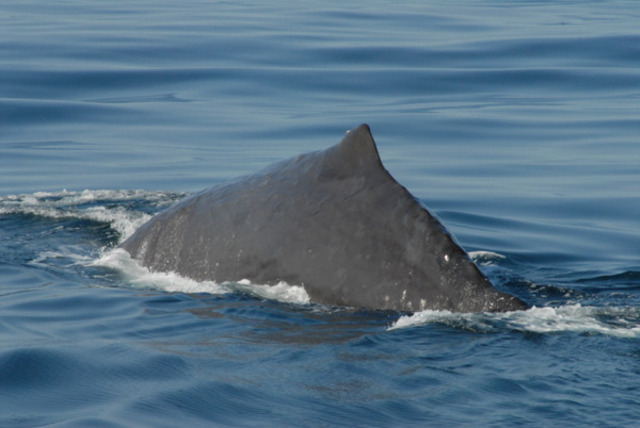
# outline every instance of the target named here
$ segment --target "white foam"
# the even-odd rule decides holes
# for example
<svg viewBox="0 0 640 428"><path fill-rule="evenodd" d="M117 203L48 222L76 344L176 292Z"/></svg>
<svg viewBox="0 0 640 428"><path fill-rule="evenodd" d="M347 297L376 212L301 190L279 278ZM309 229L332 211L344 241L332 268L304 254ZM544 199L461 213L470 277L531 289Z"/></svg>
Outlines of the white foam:
<svg viewBox="0 0 640 428"><path fill-rule="evenodd" d="M219 284L213 281L197 281L180 275L174 272L153 272L142 266L130 257L129 253L122 249L117 248L105 252L101 257L87 264L91 266L100 266L115 269L121 272L133 287L145 289L153 289L170 292L221 294L236 292L244 292L262 298L297 304L308 304L310 299L303 287L288 284L284 282L271 286L267 285L253 284L246 279L235 283L225 283Z"/></svg>
<svg viewBox="0 0 640 428"><path fill-rule="evenodd" d="M518 311L506 314L496 315L502 317L510 328L523 331L529 331L539 333L574 332L594 333L622 337L640 337L640 326L637 308L621 308L613 307L605 308L601 307L583 306L577 304L558 307L534 307L527 311ZM615 324L602 321L600 317L605 317L615 319ZM635 322L627 319L628 318L635 318Z"/></svg>
<svg viewBox="0 0 640 428"><path fill-rule="evenodd" d="M401 316L398 320L389 327L388 330L392 330L428 324L436 322L445 322L459 317L463 317L467 314L457 314L444 310L442 311L428 310L417 312L410 315Z"/></svg>
<svg viewBox="0 0 640 428"><path fill-rule="evenodd" d="M198 293L221 294L230 292L230 290L214 282L208 281L199 282L188 278L183 277L174 272L153 272L137 263L125 250L118 248L106 251L99 259L86 263L90 266L95 266L106 267L118 270L122 273L129 284L134 287L144 289L153 289L171 292Z"/></svg>
<svg viewBox="0 0 640 428"><path fill-rule="evenodd" d="M263 298L285 302L299 304L310 304L310 298L303 286L291 285L283 281L282 281L275 285L268 285L252 284L249 280L245 279L235 283L234 288L243 291L245 291Z"/></svg>
<svg viewBox="0 0 640 428"><path fill-rule="evenodd" d="M135 232L139 227L150 219L151 215L144 213L128 211L122 207L110 208L108 209L102 206L98 207L91 207L78 216L78 217L107 223L120 234L120 243L125 240Z"/></svg>
<svg viewBox="0 0 640 428"><path fill-rule="evenodd" d="M84 208L79 206L97 200L115 201L142 200L160 205L173 201L169 193L134 190L86 190L78 192L64 190L60 192L37 192L33 194L0 196L0 214L29 214L56 219L61 218L74 218L91 220L108 223L119 233L121 242L127 238L139 227L148 220L151 216L145 213L129 210L121 206L95 206Z"/></svg>
<svg viewBox="0 0 640 428"><path fill-rule="evenodd" d="M436 311L428 310L401 317L388 329L392 330L433 323L442 323L450 325L461 325L467 328L483 331L492 331L506 328L518 331L540 333L551 333L574 332L609 335L619 337L636 338L640 337L640 311L636 308L596 307L575 304L556 307L534 307L525 311L517 311L501 313L455 313L448 311ZM598 318L605 317L614 320L614 322L606 322Z"/></svg>
<svg viewBox="0 0 640 428"><path fill-rule="evenodd" d="M468 253L468 254L471 259L476 263L480 264L480 263L488 265L493 264L498 260L505 259L507 258L503 255L495 252L489 251L472 251Z"/></svg>

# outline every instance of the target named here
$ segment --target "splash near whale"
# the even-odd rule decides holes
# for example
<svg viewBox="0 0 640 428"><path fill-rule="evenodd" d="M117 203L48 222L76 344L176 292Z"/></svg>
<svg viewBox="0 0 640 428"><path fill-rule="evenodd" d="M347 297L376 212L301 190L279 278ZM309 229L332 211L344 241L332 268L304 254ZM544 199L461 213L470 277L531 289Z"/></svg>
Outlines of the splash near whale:
<svg viewBox="0 0 640 428"><path fill-rule="evenodd" d="M234 282L245 279L258 284L277 284L283 282L304 287L313 302L323 304L398 311L445 310L460 312L492 312L525 309L527 305L515 297L497 290L436 218L384 169L368 125L363 124L348 132L340 143L325 150L305 154L275 164L253 175L243 177L196 193L149 220L121 245L138 262L154 271L173 271L192 279Z"/></svg>

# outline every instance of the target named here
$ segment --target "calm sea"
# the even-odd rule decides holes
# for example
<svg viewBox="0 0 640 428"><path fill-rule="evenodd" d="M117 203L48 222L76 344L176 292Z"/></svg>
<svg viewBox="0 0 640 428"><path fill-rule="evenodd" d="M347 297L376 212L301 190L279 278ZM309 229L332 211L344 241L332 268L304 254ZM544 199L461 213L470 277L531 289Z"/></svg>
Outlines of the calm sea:
<svg viewBox="0 0 640 428"><path fill-rule="evenodd" d="M106 2L5 0L0 7L0 427L266 426L289 427L544 426L638 426L640 419L640 7L637 1L532 1L292 2L120 0ZM434 311L404 314L326 307L307 302L305 292L297 287L266 288L259 285L200 283L170 274L148 273L113 248L153 214L191 193L300 153L329 147L359 123L369 123L387 169L442 220L497 287L527 301L533 309L509 314L456 314Z"/></svg>

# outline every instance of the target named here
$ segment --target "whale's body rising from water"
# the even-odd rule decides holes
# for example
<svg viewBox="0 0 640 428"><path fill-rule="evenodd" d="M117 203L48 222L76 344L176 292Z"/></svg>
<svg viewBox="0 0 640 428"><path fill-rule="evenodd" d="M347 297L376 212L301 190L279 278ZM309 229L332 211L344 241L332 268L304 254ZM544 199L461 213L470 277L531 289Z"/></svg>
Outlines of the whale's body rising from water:
<svg viewBox="0 0 640 428"><path fill-rule="evenodd" d="M497 291L445 229L405 188L395 181L382 165L375 143L366 124L349 131L340 143L325 150L306 154L273 165L258 173L196 193L152 218L121 245L143 265L158 271L173 271L196 280L233 281L248 279L254 283L273 284L283 281L304 286L312 301L325 304L406 311L433 309L466 312L505 311L525 308L524 303L512 296Z"/></svg>

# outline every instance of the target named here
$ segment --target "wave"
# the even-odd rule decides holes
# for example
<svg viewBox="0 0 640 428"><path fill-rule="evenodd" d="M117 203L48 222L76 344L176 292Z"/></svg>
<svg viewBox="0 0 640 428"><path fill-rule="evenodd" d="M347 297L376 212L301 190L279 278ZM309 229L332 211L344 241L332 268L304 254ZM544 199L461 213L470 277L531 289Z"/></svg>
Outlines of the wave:
<svg viewBox="0 0 640 428"><path fill-rule="evenodd" d="M444 324L459 328L481 332L490 332L512 330L527 333L537 333L548 334L570 332L607 335L626 338L640 338L640 308L628 307L605 307L583 306L579 303L556 307L534 307L528 310L503 313L455 313L448 311L436 311L428 310L400 317L388 330L393 330L435 323ZM254 284L247 280L233 282L217 283L213 281L197 281L180 275L174 272L154 272L142 266L124 250L117 248L105 251L98 259L89 262L81 261L89 266L115 269L123 275L129 285L136 288L169 292L218 294L237 293L244 293L258 298L303 305L312 303L303 286L291 285L284 282L274 285Z"/></svg>
<svg viewBox="0 0 640 428"><path fill-rule="evenodd" d="M132 234L143 224L151 218L151 214L134 209L126 202L135 202L158 207L168 205L185 196L185 193L154 192L139 190L95 190L73 191L63 190L59 192L38 192L31 194L0 196L0 215L18 214L23 215L32 215L56 219L70 218L90 220L109 224L119 234L121 243Z"/></svg>
<svg viewBox="0 0 640 428"><path fill-rule="evenodd" d="M497 263L498 261L506 259L506 256L492 251L470 251L468 254L471 259L477 264L486 265L492 265Z"/></svg>
<svg viewBox="0 0 640 428"><path fill-rule="evenodd" d="M512 330L524 332L545 333L575 332L589 334L600 334L631 338L640 337L640 309L632 301L608 298L608 306L583 305L575 303L582 295L571 295L570 303L556 302L556 306L534 307L526 311L503 313L462 314L443 311L424 311L402 316L388 328L394 330L434 323L438 323L481 332ZM39 241L20 245L34 245L30 264L65 269L72 267L104 268L117 271L119 280L98 281L101 277L89 273L89 277L107 286L114 286L124 277L127 286L140 289L185 293L204 293L211 294L244 293L259 298L304 305L310 304L310 298L302 286L283 283L272 285L254 284L246 280L223 283L195 280L181 276L174 272L152 272L132 259L126 251L108 246L92 248L72 240L52 241L52 245L44 245ZM138 190L98 190L68 191L64 190L59 192L39 192L31 194L0 196L0 215L37 216L63 220L69 218L105 223L118 234L117 245L133 233L156 212L184 197L186 193L157 192ZM638 271L629 271L622 274L607 276L598 276L577 280L575 284L602 284L607 287L637 287ZM510 259L506 256L492 251L475 251L468 254L475 262L491 269L500 268ZM539 301L548 301L548 290L543 292L537 287L531 291ZM69 228L69 233L76 234L75 228ZM17 233L25 232L21 228Z"/></svg>
<svg viewBox="0 0 640 428"><path fill-rule="evenodd" d="M423 311L401 317L387 329L394 330L434 323L439 323L475 331L488 332L498 331L506 329L515 331L547 334L572 332L590 334L599 334L627 338L640 338L640 309L632 307L605 307L583 306L579 303L556 307L534 307L528 310L502 313L455 313L447 311Z"/></svg>
<svg viewBox="0 0 640 428"><path fill-rule="evenodd" d="M594 285L601 288L606 287L609 289L616 288L614 289L635 288L640 287L640 271L636 270L628 270L626 271L609 275L599 275L594 277L580 278L575 281L578 283L583 284Z"/></svg>
<svg viewBox="0 0 640 428"><path fill-rule="evenodd" d="M287 303L302 304L310 304L310 299L303 286L291 285L283 282L273 285L254 284L245 279L237 282L229 282L219 283L212 281L197 281L180 275L174 272L154 272L143 266L130 257L129 253L122 249L117 248L105 251L98 259L85 263L89 266L114 269L122 273L129 284L134 287L144 289L154 289L169 292L192 293L222 294L238 292L249 294L255 297L274 300Z"/></svg>

